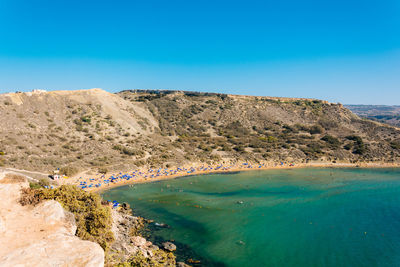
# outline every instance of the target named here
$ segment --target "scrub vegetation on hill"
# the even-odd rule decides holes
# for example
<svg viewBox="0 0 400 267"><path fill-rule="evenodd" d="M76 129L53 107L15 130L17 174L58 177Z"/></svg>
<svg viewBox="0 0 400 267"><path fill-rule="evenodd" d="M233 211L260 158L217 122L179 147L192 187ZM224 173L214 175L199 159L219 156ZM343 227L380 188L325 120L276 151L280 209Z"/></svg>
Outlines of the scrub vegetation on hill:
<svg viewBox="0 0 400 267"><path fill-rule="evenodd" d="M97 89L91 90L6 94L0 95L0 157L0 165L32 170L51 171L57 168L68 176L90 168L103 173L114 170L131 170L140 166L157 167L171 167L189 163L281 162L300 163L311 161L344 162L360 163L365 162L400 162L400 132L398 128L359 117L341 105L313 99L259 97L173 91L152 91L132 90L113 94Z"/></svg>
<svg viewBox="0 0 400 267"><path fill-rule="evenodd" d="M77 226L77 230L76 235L82 239L92 241L98 243L104 250L108 249L110 243L114 241L113 233L111 231L111 225L112 221L109 207L101 204L101 197L97 194L86 192L72 185L63 185L55 189L38 188L35 186L31 186L32 188L24 190L20 202L24 205L30 204L35 205L44 200L55 200L61 203L64 209L74 214Z"/></svg>

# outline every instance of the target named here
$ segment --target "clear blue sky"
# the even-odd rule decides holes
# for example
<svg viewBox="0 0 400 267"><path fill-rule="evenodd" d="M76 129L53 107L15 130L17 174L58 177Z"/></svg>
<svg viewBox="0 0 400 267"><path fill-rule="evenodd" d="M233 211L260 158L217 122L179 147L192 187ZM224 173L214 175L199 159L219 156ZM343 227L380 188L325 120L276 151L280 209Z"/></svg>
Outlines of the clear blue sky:
<svg viewBox="0 0 400 267"><path fill-rule="evenodd" d="M161 1L142 0L86 1L0 0L0 92L20 90L25 91L37 88L52 90L78 89L99 87L113 92L125 89L177 89L255 95L309 97L324 99L335 102L361 104L400 104L400 0L270 1L209 1L205 0Z"/></svg>

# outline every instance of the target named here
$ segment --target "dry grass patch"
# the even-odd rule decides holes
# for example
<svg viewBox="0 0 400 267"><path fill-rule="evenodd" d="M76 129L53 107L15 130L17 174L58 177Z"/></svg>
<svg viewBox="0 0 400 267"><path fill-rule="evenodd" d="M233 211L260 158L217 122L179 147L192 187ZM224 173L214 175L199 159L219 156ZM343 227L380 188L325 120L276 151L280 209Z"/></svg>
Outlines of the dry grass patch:
<svg viewBox="0 0 400 267"><path fill-rule="evenodd" d="M26 181L26 178L23 176L15 174L6 174L4 178L1 181L0 179L0 184L12 184L24 182Z"/></svg>

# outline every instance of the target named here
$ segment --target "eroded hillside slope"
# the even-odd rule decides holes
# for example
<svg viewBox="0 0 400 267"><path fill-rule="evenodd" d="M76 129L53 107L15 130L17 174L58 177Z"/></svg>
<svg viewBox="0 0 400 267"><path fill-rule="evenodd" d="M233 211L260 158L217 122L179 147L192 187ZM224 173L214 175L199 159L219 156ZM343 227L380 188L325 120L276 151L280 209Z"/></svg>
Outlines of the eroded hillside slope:
<svg viewBox="0 0 400 267"><path fill-rule="evenodd" d="M86 90L5 94L0 96L0 154L0 165L47 171L60 166L71 173L81 169L92 168L103 172L113 169L131 169L143 166L172 166L192 162L198 163L237 162L247 161L258 162L306 162L310 160L346 162L370 162L375 161L400 162L400 132L398 128L360 118L341 105L318 100L243 96L172 91L124 91L117 94L111 94L99 89Z"/></svg>

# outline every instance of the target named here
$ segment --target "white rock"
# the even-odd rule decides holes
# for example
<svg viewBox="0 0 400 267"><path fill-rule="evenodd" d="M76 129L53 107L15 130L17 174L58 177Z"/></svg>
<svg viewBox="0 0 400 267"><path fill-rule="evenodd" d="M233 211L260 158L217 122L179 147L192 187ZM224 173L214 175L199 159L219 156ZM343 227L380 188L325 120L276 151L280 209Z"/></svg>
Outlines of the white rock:
<svg viewBox="0 0 400 267"><path fill-rule="evenodd" d="M165 242L163 243L162 244L163 248L166 250L171 251L175 251L176 249L176 245L171 242Z"/></svg>
<svg viewBox="0 0 400 267"><path fill-rule="evenodd" d="M21 188L25 188L30 185L26 183L20 183L8 184L0 183L0 223L0 266L30 266L55 266L76 267L84 266L93 267L104 266L104 252L98 244L88 241L84 241L75 236L76 226L73 214L65 211L59 203L55 201L45 201L35 207L27 206L21 206L18 201L21 193ZM0 180L2 176L0 172Z"/></svg>
<svg viewBox="0 0 400 267"><path fill-rule="evenodd" d="M5 232L6 228L4 220L0 217L0 233Z"/></svg>
<svg viewBox="0 0 400 267"><path fill-rule="evenodd" d="M146 245L147 240L144 238L139 236L135 236L131 238L131 240L134 246L141 247L145 247Z"/></svg>

